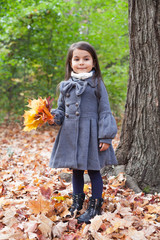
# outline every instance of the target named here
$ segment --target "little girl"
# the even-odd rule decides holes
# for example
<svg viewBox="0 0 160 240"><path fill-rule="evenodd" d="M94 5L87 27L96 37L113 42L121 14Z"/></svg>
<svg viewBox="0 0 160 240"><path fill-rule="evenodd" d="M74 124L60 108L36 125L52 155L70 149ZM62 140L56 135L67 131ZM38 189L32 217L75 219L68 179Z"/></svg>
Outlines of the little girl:
<svg viewBox="0 0 160 240"><path fill-rule="evenodd" d="M78 213L82 208L85 197L83 190L84 186L84 170L87 170L91 180L92 192L92 196L89 200L89 205L87 211L78 218L78 223L90 223L90 219L97 215L101 215L101 207L103 203L102 193L103 189L103 181L100 173L100 169L109 164L114 166L117 162L112 145L112 140L115 136L117 132L116 122L111 112L106 89L102 79L99 65L97 55L93 47L89 43L81 41L82 42L73 43L69 49L66 64L66 70L65 81L60 82L60 93L58 101L58 108L51 112L55 115L54 122L61 126L54 145L50 161L50 167L55 168L70 168L73 172L72 185L73 183L73 203L70 209L72 216L76 210Z"/></svg>

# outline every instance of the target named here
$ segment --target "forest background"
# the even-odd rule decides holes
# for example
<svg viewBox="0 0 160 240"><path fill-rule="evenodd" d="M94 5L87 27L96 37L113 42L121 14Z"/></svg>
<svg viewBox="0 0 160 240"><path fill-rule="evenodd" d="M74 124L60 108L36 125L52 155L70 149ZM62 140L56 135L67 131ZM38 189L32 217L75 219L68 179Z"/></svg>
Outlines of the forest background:
<svg viewBox="0 0 160 240"><path fill-rule="evenodd" d="M83 0L79 1L73 0L26 0L0 0L0 122L6 121L0 127L0 239L22 239L57 240L116 239L141 240L160 239L160 193L149 194L155 187L159 188L159 135L159 106L158 89L159 77L158 73L159 63L159 17L158 12L160 5L158 1L112 0ZM125 111L119 145L119 133L113 141L113 146L116 151L119 163L116 173L114 168L115 176L110 176L109 172L105 171L103 177L104 188L103 194L104 202L102 208L103 214L92 219L90 224L80 226L75 218L70 216L68 210L72 203L71 170L52 169L48 167L48 163L57 132L50 126L42 127L37 131L23 132L21 124L23 120L22 116L26 107L28 99L51 96L55 99L54 103L55 107L58 96L57 89L57 84L64 79L66 54L70 44L80 40L89 41L97 51L104 81L108 91L112 110L116 117L122 118L124 107ZM86 178L84 190L86 198L82 212L86 211L88 201L91 194L91 187L90 180ZM135 193L131 188L137 181L140 187L139 193ZM9 123L13 120L19 124ZM129 90L127 94L127 79ZM130 72L129 69L129 57L130 59ZM128 39L130 34L130 45ZM126 93L127 100L125 105Z"/></svg>
<svg viewBox="0 0 160 240"><path fill-rule="evenodd" d="M91 0L83 0L79 1L73 0L27 0L14 0L16 1L9 0L5 1L1 0L0 5L0 79L0 122L14 120L19 121L25 110L28 99L51 96L55 99L54 103L55 107L58 96L57 91L57 84L64 79L66 54L70 45L74 42L83 40L88 42L94 46L97 52L104 81L108 91L112 110L117 117L120 117L123 112L126 99L129 62L128 23L128 1L124 0Z"/></svg>

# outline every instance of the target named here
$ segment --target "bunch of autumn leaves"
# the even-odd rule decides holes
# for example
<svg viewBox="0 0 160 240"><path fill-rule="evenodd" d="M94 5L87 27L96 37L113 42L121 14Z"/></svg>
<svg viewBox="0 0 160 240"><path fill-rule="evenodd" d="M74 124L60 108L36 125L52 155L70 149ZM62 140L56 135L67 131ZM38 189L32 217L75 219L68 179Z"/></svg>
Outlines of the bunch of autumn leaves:
<svg viewBox="0 0 160 240"><path fill-rule="evenodd" d="M48 122L51 124L55 123L54 122L54 117L51 113L51 104L53 100L54 99L50 99L50 97L43 99L40 97L36 100L37 99L32 100L28 100L29 104L27 106L31 109L27 111L26 110L23 116L24 118L24 126L25 126L23 130L26 131L31 131L32 129L36 129L37 127L41 127L44 123Z"/></svg>

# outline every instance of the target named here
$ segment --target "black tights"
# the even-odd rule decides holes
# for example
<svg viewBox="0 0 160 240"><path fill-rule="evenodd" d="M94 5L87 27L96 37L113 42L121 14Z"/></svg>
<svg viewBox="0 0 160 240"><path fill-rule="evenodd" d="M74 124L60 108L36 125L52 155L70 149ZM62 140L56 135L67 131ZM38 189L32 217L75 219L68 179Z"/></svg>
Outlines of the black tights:
<svg viewBox="0 0 160 240"><path fill-rule="evenodd" d="M88 170L88 174L90 178L91 182L92 190L92 198L97 199L102 197L103 185L103 181L101 176L100 171L94 170ZM73 177L72 181L73 185L73 194L76 194L83 193L84 183L84 170L75 170L74 168L73 173Z"/></svg>

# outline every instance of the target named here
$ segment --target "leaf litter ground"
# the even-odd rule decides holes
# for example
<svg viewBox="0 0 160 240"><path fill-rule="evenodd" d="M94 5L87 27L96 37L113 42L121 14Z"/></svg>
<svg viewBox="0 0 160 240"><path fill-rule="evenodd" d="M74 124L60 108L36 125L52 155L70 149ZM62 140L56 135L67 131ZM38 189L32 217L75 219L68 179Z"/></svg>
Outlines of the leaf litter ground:
<svg viewBox="0 0 160 240"><path fill-rule="evenodd" d="M50 239L73 240L93 240L91 239L104 240L118 239L127 240L146 240L144 239L156 240L160 239L160 194L156 193L154 195L141 193L135 194L132 190L125 187L125 176L122 172L118 176L112 177L103 176L104 186L104 191L103 196L104 200L102 216L97 216L91 220L91 224L78 224L75 217L71 217L68 209L71 205L72 190L71 183L67 183L58 176L62 172L70 173L69 169L52 169L48 167L49 160L52 148L57 132L51 127L46 127L36 131L35 130L29 133L23 132L19 125L11 125L8 127L1 125L0 130L0 203L0 240L16 240L31 239L46 240ZM82 213L86 210L88 200L91 195L91 188L90 184L85 184L84 190L87 195ZM118 135L113 144L115 149L119 141Z"/></svg>

